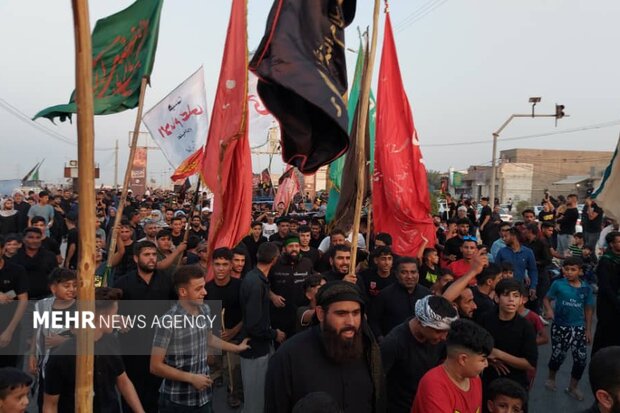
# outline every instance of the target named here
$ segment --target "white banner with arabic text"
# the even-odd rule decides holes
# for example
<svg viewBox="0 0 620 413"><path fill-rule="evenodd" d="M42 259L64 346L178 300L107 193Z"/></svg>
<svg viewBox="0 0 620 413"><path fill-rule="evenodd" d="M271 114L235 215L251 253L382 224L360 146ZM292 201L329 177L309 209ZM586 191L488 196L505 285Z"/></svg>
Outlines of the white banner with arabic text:
<svg viewBox="0 0 620 413"><path fill-rule="evenodd" d="M143 121L150 133L153 139L161 149L171 166L175 169L205 141L208 131L208 119L203 69L202 65L198 70L146 113L143 117Z"/></svg>

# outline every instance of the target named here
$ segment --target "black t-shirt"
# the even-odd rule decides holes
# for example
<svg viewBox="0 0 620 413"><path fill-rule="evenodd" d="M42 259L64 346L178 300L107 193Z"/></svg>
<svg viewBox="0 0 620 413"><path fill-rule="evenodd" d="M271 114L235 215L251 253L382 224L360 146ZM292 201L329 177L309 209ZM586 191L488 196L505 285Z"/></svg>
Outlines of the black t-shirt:
<svg viewBox="0 0 620 413"><path fill-rule="evenodd" d="M320 258L320 255L319 250L313 247L309 247L311 248L307 251L300 251L301 256L306 258L310 260L312 263L313 267L318 262Z"/></svg>
<svg viewBox="0 0 620 413"><path fill-rule="evenodd" d="M551 222L552 224L555 220L555 213L556 212L552 211L547 212L543 210L539 212L538 217L539 221L542 223L547 222Z"/></svg>
<svg viewBox="0 0 620 413"><path fill-rule="evenodd" d="M180 234L181 235L175 236L176 235L171 235L171 240L174 246L178 246L184 239L184 235L185 231L183 229Z"/></svg>
<svg viewBox="0 0 620 413"><path fill-rule="evenodd" d="M95 344L94 371L94 390L93 413L121 413L118 395L116 389L116 380L125 370L123 362L120 356L119 346L112 334L103 335ZM75 412L75 379L76 362L75 351L76 343L75 338L71 338L61 345L51 354L46 366L45 394L54 395L59 395L58 412L66 413Z"/></svg>
<svg viewBox="0 0 620 413"><path fill-rule="evenodd" d="M524 318L518 314L511 320L505 321L499 319L498 311L487 313L480 321L480 325L486 329L494 338L494 347L516 357L525 358L532 366L537 367L538 351L536 343L536 333L533 326ZM529 387L529 381L526 374L526 370L521 370L511 366L509 374L500 376L514 380L525 388ZM486 386L494 380L500 377L494 368L486 368L483 373L483 381Z"/></svg>
<svg viewBox="0 0 620 413"><path fill-rule="evenodd" d="M358 278L361 278L361 282L365 293L371 302L374 298L378 296L381 290L397 281L395 277L391 272L387 277L381 277L375 269L367 269L359 274Z"/></svg>
<svg viewBox="0 0 620 413"><path fill-rule="evenodd" d="M42 240L42 242L41 247L51 252L57 256L61 254L60 249L58 242L50 237L46 237L46 238Z"/></svg>
<svg viewBox="0 0 620 413"><path fill-rule="evenodd" d="M491 207L487 205L487 206L482 207L480 214L479 220L479 224L477 225L482 225L486 217L489 216L489 220L485 226L485 230L486 230L488 225L493 222L492 221L491 216L492 216L492 212Z"/></svg>
<svg viewBox="0 0 620 413"><path fill-rule="evenodd" d="M120 263L114 267L114 278L117 279L122 276L132 271L136 270L137 266L134 260L134 244L133 242L130 244L125 246L125 252L122 258Z"/></svg>
<svg viewBox="0 0 620 413"><path fill-rule="evenodd" d="M77 269L78 255L78 228L73 228L68 231L67 236L67 250L73 243L76 248L74 253L69 263L69 267L72 269Z"/></svg>
<svg viewBox="0 0 620 413"><path fill-rule="evenodd" d="M5 260L3 266L0 270L0 293L6 293L11 291L15 292L15 296L28 292L28 279L25 271L23 267L12 263ZM9 325L17 309L17 298L13 302L3 305L0 310L0 333ZM13 334L12 340L12 344L16 344L20 334ZM14 346L10 346L12 352Z"/></svg>
<svg viewBox="0 0 620 413"><path fill-rule="evenodd" d="M189 238L193 236L198 238L202 240L207 240L208 235L206 230L198 229L200 230L196 231L192 228L190 228Z"/></svg>
<svg viewBox="0 0 620 413"><path fill-rule="evenodd" d="M438 265L434 268L431 267L425 264L421 264L419 271L419 283L427 288L431 288L432 286L443 273L442 269Z"/></svg>
<svg viewBox="0 0 620 413"><path fill-rule="evenodd" d="M419 382L426 372L440 364L441 359L445 357L445 344L441 343L436 345L420 342L412 335L408 320L393 329L383 340L380 345L383 365L387 378L388 413L410 413Z"/></svg>
<svg viewBox="0 0 620 413"><path fill-rule="evenodd" d="M575 233L575 228L577 221L579 217L578 208L567 208L561 219L559 217L558 219L560 226L559 234L564 235L571 235Z"/></svg>
<svg viewBox="0 0 620 413"><path fill-rule="evenodd" d="M9 261L22 267L26 270L28 282L28 294L30 300L36 300L44 298L50 294L48 283L49 274L58 266L56 256L51 252L45 249L41 249L32 257L26 254L25 249L21 248Z"/></svg>
<svg viewBox="0 0 620 413"><path fill-rule="evenodd" d="M225 316L224 318L226 330L235 327L242 319L242 315L240 299L240 292L241 280L231 277L228 283L223 286L218 286L214 280L206 284L207 298L209 300L217 300L222 301L222 308L225 309Z"/></svg>
<svg viewBox="0 0 620 413"><path fill-rule="evenodd" d="M594 233L600 233L602 229L602 225L604 212L597 204L593 203L591 207L593 211L598 214L594 220L590 220L587 213L588 207L584 205L582 212L582 224L583 232Z"/></svg>
<svg viewBox="0 0 620 413"><path fill-rule="evenodd" d="M481 292L477 286L471 287L475 303L477 308L474 314L474 320L478 322L488 313L497 311L497 306L495 302L487 295Z"/></svg>
<svg viewBox="0 0 620 413"><path fill-rule="evenodd" d="M460 248L464 241L461 237L457 235L447 240L445 244L444 253L445 258L450 255L455 255L457 260L463 258L462 253Z"/></svg>

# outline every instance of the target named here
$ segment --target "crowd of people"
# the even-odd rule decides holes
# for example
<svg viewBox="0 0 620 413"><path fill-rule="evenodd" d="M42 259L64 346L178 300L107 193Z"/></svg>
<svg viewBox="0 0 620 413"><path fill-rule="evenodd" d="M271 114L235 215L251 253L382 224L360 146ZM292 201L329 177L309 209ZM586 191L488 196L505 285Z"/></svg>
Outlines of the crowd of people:
<svg viewBox="0 0 620 413"><path fill-rule="evenodd" d="M576 411L610 413L620 411L620 330L614 325L620 316L620 235L617 222L607 220L595 201L587 199L580 212L576 195L556 199L546 194L540 214L526 208L514 222L502 221L496 204L483 197L478 208L468 200L454 200L447 194L444 212L433 216L437 243L422 240L417 256L402 256L389 233L376 233L364 218L353 250L351 228L330 228L324 220L325 200L319 198L308 208L302 201L289 210L283 205L255 205L247 236L232 248L207 248L211 210L205 195L195 207L184 197L162 191L128 199L117 234L116 250L108 252L120 195L114 190L99 190L96 195L97 268L96 313L106 315L136 311L129 303L174 301L174 305L139 309L154 315L209 316L213 310L209 302L222 302L222 328L116 328L98 324L95 329L94 412L213 412L213 388L224 387L228 406L246 412L333 412L494 413L535 411L528 404L528 392L536 385L554 393L559 388L576 401ZM69 328L28 328L24 321L35 311L72 311L76 310L79 197L70 190L53 191L25 194L19 191L2 201L0 219L0 413L25 412L32 397L41 413L74 412L75 394L75 331ZM585 407L582 379L590 353L589 374L595 405ZM574 359L569 383L562 383L555 378L569 351ZM538 347L551 341L551 359L540 361ZM127 350L137 343L146 343L148 351L136 355Z"/></svg>

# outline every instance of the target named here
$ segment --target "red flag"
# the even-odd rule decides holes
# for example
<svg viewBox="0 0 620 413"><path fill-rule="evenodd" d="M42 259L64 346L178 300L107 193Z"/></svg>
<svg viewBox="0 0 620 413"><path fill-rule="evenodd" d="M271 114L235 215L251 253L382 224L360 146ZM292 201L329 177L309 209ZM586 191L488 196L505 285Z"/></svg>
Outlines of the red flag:
<svg viewBox="0 0 620 413"><path fill-rule="evenodd" d="M201 163L203 156L203 148L201 147L181 163L170 178L172 181L176 181L187 178L196 174L201 170Z"/></svg>
<svg viewBox="0 0 620 413"><path fill-rule="evenodd" d="M287 169L279 180L279 183L277 192L273 202L273 209L275 210L280 202L284 203L284 210L287 211L293 198L296 193L300 192L300 184L298 179L292 166L289 165Z"/></svg>
<svg viewBox="0 0 620 413"><path fill-rule="evenodd" d="M376 232L388 232L393 238L393 250L399 255L416 257L423 241L422 236L427 238L429 247L435 246L435 230L430 213L430 199L426 173L409 103L403 87L394 41L389 12L386 19L383 49L379 73L377 104L375 155L375 167L373 177L373 209Z"/></svg>
<svg viewBox="0 0 620 413"><path fill-rule="evenodd" d="M233 0L219 79L211 119L201 172L204 181L214 195L213 208L208 243L210 252L219 247L232 248L247 234L251 220L252 184L251 156L247 131L247 87L248 65L246 12L247 8L246 0Z"/></svg>

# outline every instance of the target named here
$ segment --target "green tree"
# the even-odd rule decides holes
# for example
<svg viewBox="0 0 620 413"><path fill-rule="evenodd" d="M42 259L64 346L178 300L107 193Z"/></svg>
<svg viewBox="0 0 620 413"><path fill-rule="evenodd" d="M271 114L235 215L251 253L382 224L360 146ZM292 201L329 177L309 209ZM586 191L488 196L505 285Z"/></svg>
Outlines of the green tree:
<svg viewBox="0 0 620 413"><path fill-rule="evenodd" d="M432 170L428 170L427 173L427 177L429 188L429 192L433 193L435 191L439 190L441 186L441 177L442 173L440 171Z"/></svg>

